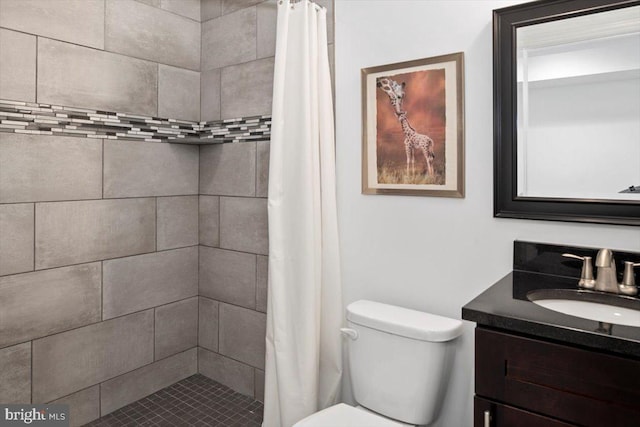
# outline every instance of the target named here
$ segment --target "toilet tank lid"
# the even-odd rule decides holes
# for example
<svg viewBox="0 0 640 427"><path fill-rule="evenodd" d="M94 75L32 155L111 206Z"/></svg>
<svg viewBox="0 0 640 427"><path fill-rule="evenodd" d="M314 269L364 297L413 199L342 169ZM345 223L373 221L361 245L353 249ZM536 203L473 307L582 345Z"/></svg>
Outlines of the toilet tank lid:
<svg viewBox="0 0 640 427"><path fill-rule="evenodd" d="M441 342L452 340L461 335L463 330L461 321L433 314L367 300L360 300L347 305L347 319L353 323L385 332L422 341Z"/></svg>

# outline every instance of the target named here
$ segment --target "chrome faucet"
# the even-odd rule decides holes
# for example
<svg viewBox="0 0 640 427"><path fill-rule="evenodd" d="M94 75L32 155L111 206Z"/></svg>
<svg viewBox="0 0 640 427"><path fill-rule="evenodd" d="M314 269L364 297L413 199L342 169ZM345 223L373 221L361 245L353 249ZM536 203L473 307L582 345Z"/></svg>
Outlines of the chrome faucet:
<svg viewBox="0 0 640 427"><path fill-rule="evenodd" d="M597 269L596 276L595 290L604 292L615 293L619 293L615 262L612 251L609 249L601 249L598 253L596 257L595 265Z"/></svg>
<svg viewBox="0 0 640 427"><path fill-rule="evenodd" d="M593 278L593 270L591 264L592 257L588 256L579 256L567 253L562 254L563 257L578 259L583 261L581 277L577 286L587 289L593 289L597 291L634 296L638 294L638 287L636 286L633 268L639 266L640 263L625 262L625 269L622 283L617 282L616 264L613 256L613 252L609 249L601 249L597 254L595 264L597 270L596 275L596 279Z"/></svg>

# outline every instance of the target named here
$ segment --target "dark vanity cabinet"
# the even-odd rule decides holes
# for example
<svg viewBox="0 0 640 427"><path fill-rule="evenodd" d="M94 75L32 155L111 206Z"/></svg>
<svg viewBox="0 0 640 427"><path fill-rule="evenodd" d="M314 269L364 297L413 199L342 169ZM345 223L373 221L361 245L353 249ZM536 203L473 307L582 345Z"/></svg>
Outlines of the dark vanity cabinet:
<svg viewBox="0 0 640 427"><path fill-rule="evenodd" d="M475 376L474 427L556 427L567 426L628 427L640 425L640 360L633 359L517 335L486 328L478 327L475 334Z"/></svg>
<svg viewBox="0 0 640 427"><path fill-rule="evenodd" d="M488 288L462 308L462 318L475 323L475 376L474 427L640 427L640 327L567 315L539 306L530 299L544 290L582 295L577 286L581 273L581 263L562 256L569 253L596 258L597 249L591 248L515 241L513 271ZM640 252L614 251L620 272L622 260L640 263ZM640 313L640 297L625 297L625 304ZM613 294L599 293L609 301Z"/></svg>

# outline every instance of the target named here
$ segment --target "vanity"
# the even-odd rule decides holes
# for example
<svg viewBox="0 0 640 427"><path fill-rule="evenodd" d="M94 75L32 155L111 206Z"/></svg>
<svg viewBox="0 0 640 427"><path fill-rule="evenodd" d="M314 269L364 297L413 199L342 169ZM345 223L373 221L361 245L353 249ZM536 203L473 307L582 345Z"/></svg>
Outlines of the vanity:
<svg viewBox="0 0 640 427"><path fill-rule="evenodd" d="M579 289L578 285L583 269L581 260L562 256L567 253L596 258L598 249L515 241L513 271L463 307L462 318L476 323L475 338L475 378L474 427L558 427L562 426L627 427L640 425L640 326L629 326L640 321L640 298L605 294L597 291ZM544 295L563 300L563 292L574 300L598 301L599 296L621 300L612 302L629 311L623 325L565 314L539 305L532 301ZM624 261L640 263L640 253L613 251L616 268L621 274ZM611 306L611 313L615 319L616 306Z"/></svg>

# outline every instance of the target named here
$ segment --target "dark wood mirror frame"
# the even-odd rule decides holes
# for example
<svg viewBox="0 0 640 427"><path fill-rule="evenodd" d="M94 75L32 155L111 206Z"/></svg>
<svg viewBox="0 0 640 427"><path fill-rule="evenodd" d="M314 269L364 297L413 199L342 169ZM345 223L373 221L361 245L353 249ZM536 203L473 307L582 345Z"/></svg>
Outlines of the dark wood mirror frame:
<svg viewBox="0 0 640 427"><path fill-rule="evenodd" d="M542 0L498 9L493 11L494 109L494 216L499 217L628 225L640 225L640 204L635 202L585 199L571 199L518 197L516 192L517 188L516 117L517 100L516 73L516 28L523 26L632 6L640 5L640 0Z"/></svg>

